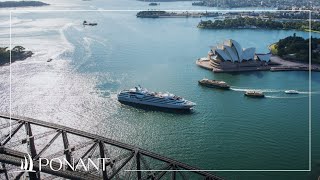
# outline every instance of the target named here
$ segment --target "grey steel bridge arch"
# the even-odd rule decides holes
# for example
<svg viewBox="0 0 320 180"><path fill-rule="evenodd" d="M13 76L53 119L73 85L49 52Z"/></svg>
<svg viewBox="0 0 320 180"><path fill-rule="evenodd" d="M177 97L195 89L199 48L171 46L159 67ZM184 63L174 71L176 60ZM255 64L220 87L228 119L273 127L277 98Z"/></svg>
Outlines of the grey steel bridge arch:
<svg viewBox="0 0 320 180"><path fill-rule="evenodd" d="M0 114L0 128L1 132L0 145L0 160L1 164L0 171L0 178L9 179L21 179L23 176L33 180L63 178L72 179L101 179L105 180L114 179L175 179L192 179L221 180L222 178L216 175L203 171L201 171L197 168L138 147L93 134L68 127L48 122L20 116L11 116L11 136L9 131L10 123L10 116L6 114ZM53 159L58 157L63 157L69 162L75 159L79 162L79 159L97 158L111 158L105 165L105 171L85 171L81 170L73 171L69 169L55 171L45 165L39 172L39 158L44 158ZM22 159L28 154L31 156L35 172L15 172L21 164ZM83 140L73 145L71 141L78 138ZM54 149L55 153L48 154L50 148ZM57 162L53 162L53 167L58 166ZM154 168L160 171L147 171ZM23 153L23 147L27 150ZM124 171L126 170L134 170L132 171Z"/></svg>

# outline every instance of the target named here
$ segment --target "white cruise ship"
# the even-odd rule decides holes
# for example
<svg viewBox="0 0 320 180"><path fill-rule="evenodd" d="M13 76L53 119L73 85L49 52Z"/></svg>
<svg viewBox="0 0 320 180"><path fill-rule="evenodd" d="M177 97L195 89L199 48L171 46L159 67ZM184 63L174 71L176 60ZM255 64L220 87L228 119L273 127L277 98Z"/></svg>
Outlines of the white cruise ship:
<svg viewBox="0 0 320 180"><path fill-rule="evenodd" d="M188 110L195 106L196 104L190 101L184 99L180 97L173 94L167 93L163 93L151 92L146 89L141 87L142 86L139 86L132 89L126 90L121 91L118 95L118 101L124 103L132 103L142 105L152 106L156 107L172 109L177 109Z"/></svg>

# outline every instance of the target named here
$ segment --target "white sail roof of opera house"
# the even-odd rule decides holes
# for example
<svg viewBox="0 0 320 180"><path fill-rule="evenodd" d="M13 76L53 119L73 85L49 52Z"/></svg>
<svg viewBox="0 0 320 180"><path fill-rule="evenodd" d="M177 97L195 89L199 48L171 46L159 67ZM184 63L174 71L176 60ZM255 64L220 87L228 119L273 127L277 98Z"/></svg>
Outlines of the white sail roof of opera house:
<svg viewBox="0 0 320 180"><path fill-rule="evenodd" d="M243 53L242 58L244 60L251 60L249 59L253 60L254 59L255 49L256 48L246 48L248 49L243 49Z"/></svg>
<svg viewBox="0 0 320 180"><path fill-rule="evenodd" d="M244 60L254 60L255 54L255 48L249 48L243 49L240 44L236 41L231 39L227 40L221 45L216 46L218 47L212 49L213 52L220 57L221 60L228 61L236 62L236 61L240 62ZM259 60L264 61L269 61L270 57L270 56L260 54L262 55L257 56Z"/></svg>
<svg viewBox="0 0 320 180"><path fill-rule="evenodd" d="M266 61L266 62L270 61L271 53L267 53L269 54L256 54L258 60L262 61Z"/></svg>
<svg viewBox="0 0 320 180"><path fill-rule="evenodd" d="M216 54L220 55L221 58L226 61L229 60L231 60L230 56L227 54L226 54L224 50L220 49L217 49L215 50Z"/></svg>

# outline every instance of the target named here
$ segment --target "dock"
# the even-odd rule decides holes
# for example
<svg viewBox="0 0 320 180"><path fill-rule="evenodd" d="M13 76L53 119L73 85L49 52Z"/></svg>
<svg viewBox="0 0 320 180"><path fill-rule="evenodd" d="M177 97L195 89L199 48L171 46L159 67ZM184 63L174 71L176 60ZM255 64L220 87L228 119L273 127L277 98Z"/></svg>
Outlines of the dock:
<svg viewBox="0 0 320 180"><path fill-rule="evenodd" d="M279 67L272 67L271 66L270 71L309 71L309 67L304 66L296 67L285 66L281 66ZM315 71L320 72L320 69L318 68L313 67L312 69L311 67L311 71Z"/></svg>
<svg viewBox="0 0 320 180"><path fill-rule="evenodd" d="M196 62L196 63L199 67L209 70L211 70L212 72L213 68L210 64L210 60L209 60L206 58L199 58Z"/></svg>

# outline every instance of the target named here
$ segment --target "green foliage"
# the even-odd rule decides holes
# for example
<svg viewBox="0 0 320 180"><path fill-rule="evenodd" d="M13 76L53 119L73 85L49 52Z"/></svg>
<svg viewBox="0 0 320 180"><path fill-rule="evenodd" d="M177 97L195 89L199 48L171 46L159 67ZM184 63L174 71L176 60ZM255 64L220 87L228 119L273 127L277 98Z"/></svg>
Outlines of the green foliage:
<svg viewBox="0 0 320 180"><path fill-rule="evenodd" d="M303 61L308 62L309 60L309 39L305 39L294 35L295 36L290 36L283 39L281 39L276 43L275 47L277 50L277 55L286 59L290 59L299 61ZM311 38L311 44L312 62L315 62L320 63L320 39L316 38Z"/></svg>
<svg viewBox="0 0 320 180"><path fill-rule="evenodd" d="M9 50L6 49L9 47L3 47L5 48L0 47L0 65L4 64L6 63L2 63L8 61L10 57L10 53Z"/></svg>
<svg viewBox="0 0 320 180"><path fill-rule="evenodd" d="M23 60L27 58L32 56L33 53L30 51L25 51L25 48L21 46L15 46L11 51L11 61L13 62L17 60ZM0 47L0 65L4 65L5 64L10 63L10 50L8 50L8 47Z"/></svg>
<svg viewBox="0 0 320 180"><path fill-rule="evenodd" d="M275 44L271 44L273 45L269 45L271 46L269 47L272 54L277 55L278 54L277 45Z"/></svg>
<svg viewBox="0 0 320 180"><path fill-rule="evenodd" d="M158 16L167 14L167 12L165 11L141 11L139 12L138 12L136 16L139 17L158 17Z"/></svg>
<svg viewBox="0 0 320 180"><path fill-rule="evenodd" d="M15 46L12 50L12 52L19 53L24 51L26 49L24 47L20 46Z"/></svg>
<svg viewBox="0 0 320 180"><path fill-rule="evenodd" d="M215 29L219 29L240 28L254 28L273 29L290 29L303 30L308 29L309 25L309 21L286 21L284 22L276 21L269 19L254 18L244 17L246 18L241 17L240 18L232 19L218 20L214 21L214 22L210 20L206 21L201 21L198 25L199 28ZM320 22L312 22L311 25L311 29L316 31L320 31Z"/></svg>

